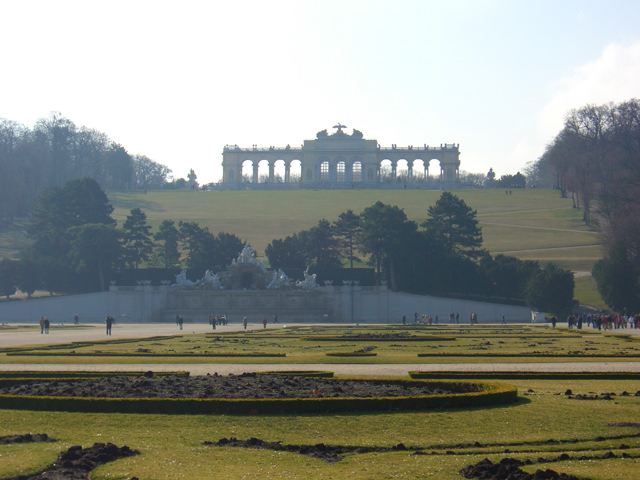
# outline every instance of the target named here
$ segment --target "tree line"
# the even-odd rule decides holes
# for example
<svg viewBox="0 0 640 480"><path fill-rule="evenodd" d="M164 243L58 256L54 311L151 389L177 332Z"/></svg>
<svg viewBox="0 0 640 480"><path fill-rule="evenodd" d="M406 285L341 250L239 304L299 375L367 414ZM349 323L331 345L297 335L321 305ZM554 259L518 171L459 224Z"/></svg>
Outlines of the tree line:
<svg viewBox="0 0 640 480"><path fill-rule="evenodd" d="M437 202L427 210L427 219L419 225L408 219L404 211L399 207L378 202L357 214L349 209L332 222L322 218L314 227L271 242L264 251L271 267L286 270L297 270L310 265L312 269L327 270L365 261L374 268L378 281L384 281L394 290L423 294L446 295L457 294L525 300L527 304L542 311L565 314L570 311L573 299L574 280L571 272L551 264L542 266L538 262L521 260L503 255L493 256L482 248L482 233L476 217L477 213L460 198L449 192L443 192Z"/></svg>
<svg viewBox="0 0 640 480"><path fill-rule="evenodd" d="M445 191L435 204L427 209L428 218L419 225L408 219L402 208L377 202L357 214L348 209L333 222L323 219L314 227L271 242L265 251L270 267L299 272L308 266L312 271L337 269L366 262L374 268L378 282L387 282L391 289L415 293L475 295L526 300L530 305L545 311L564 313L570 308L573 295L573 277L571 272L549 265L542 267L537 263L500 255L494 257L482 248L482 233L474 211L460 197ZM30 244L23 249L20 260L3 259L0 263L0 295L10 296L18 289L29 295L37 289L69 293L105 290L118 272L161 266L164 277L178 268L187 268L192 281L201 278L207 269L218 271L225 269L246 244L233 233L214 233L194 222L164 220L153 233L145 214L140 208L133 208L120 227L111 216L113 209L105 193L93 178L71 179L61 187L49 187L40 197L32 212L27 229Z"/></svg>
<svg viewBox="0 0 640 480"><path fill-rule="evenodd" d="M193 276L200 278L208 268L218 270L225 268L244 246L244 242L235 235L221 232L216 235L194 222L165 220L153 234L144 212L138 208L133 208L120 228L111 216L113 209L105 193L94 179L88 178L68 180L62 187L51 186L42 193L30 216L26 231L30 242L22 251L20 260L4 259L0 261L0 295L10 296L18 289L30 296L36 289L72 293L105 290L118 272L152 266L161 266L165 271L178 268L188 268Z"/></svg>
<svg viewBox="0 0 640 480"><path fill-rule="evenodd" d="M607 304L619 311L640 312L640 210L640 100L632 99L618 104L588 105L570 111L567 115L562 129L548 146L534 168L539 172L554 171L555 184L564 196L571 196L575 208L581 209L584 221L601 232L605 247L605 258L596 263L592 272L597 282L598 289Z"/></svg>
<svg viewBox="0 0 640 480"><path fill-rule="evenodd" d="M61 186L71 178L93 177L103 188L121 190L161 188L169 183L170 169L142 155L130 155L125 149L102 133L85 127L77 127L72 121L53 113L49 118L39 120L31 129L10 120L0 119L0 225L10 223L14 218L27 216L35 204L39 195L49 186Z"/></svg>

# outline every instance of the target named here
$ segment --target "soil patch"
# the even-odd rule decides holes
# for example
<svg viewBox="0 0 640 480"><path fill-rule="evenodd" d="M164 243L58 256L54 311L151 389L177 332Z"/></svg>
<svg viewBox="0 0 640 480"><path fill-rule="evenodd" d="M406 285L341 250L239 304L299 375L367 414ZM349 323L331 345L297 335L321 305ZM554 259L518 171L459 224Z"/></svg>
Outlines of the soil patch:
<svg viewBox="0 0 640 480"><path fill-rule="evenodd" d="M124 398L208 398L239 399L244 398L267 399L290 398L335 397L393 397L416 396L461 393L459 389L455 391L435 387L427 383L415 382L388 382L376 380L348 380L295 376L247 373L240 375L220 376L216 374L212 375L191 377L179 376L154 377L150 375L134 378L122 376L74 380L66 380L18 384L0 388L0 394L13 395L95 397Z"/></svg>
<svg viewBox="0 0 640 480"><path fill-rule="evenodd" d="M42 442L55 442L56 440L49 438L47 434L23 434L21 435L15 435L0 437L0 445L12 444L19 443Z"/></svg>
<svg viewBox="0 0 640 480"><path fill-rule="evenodd" d="M352 454L376 452L401 451L406 451L407 449L402 443L392 447L366 447L344 446L335 446L327 445L322 443L313 445L284 445L279 442L268 442L255 438L251 438L247 440L241 440L234 438L224 438L214 442L209 442L205 441L204 445L223 447L237 447L255 449L266 449L296 453L323 460L329 463L335 463L342 460L344 454Z"/></svg>
<svg viewBox="0 0 640 480"><path fill-rule="evenodd" d="M534 474L530 474L519 468L526 463L519 460L510 458L506 458L495 464L487 459L483 460L476 464L466 467L459 472L465 478L470 478L498 480L580 480L575 476L557 472L549 469L545 470L537 470ZM590 480L586 478L582 480Z"/></svg>
<svg viewBox="0 0 640 480"><path fill-rule="evenodd" d="M48 469L35 475L24 477L23 476L8 480L88 480L90 471L103 464L122 458L138 454L138 452L130 449L128 446L119 447L110 443L97 443L88 448L83 448L79 446L73 446L66 451L59 455L57 462Z"/></svg>

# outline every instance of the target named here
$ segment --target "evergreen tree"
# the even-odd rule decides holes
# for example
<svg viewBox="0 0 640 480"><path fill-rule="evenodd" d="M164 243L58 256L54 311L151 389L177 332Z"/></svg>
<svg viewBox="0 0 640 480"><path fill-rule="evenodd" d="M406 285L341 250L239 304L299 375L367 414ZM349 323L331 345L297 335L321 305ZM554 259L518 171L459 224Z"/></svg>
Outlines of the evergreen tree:
<svg viewBox="0 0 640 480"><path fill-rule="evenodd" d="M470 257L477 257L480 253L479 248L482 244L482 233L476 218L477 212L473 210L460 198L449 192L443 192L441 196L436 203L428 208L428 218L422 225L436 240L442 244L446 252L450 254L458 253Z"/></svg>
<svg viewBox="0 0 640 480"><path fill-rule="evenodd" d="M126 251L126 259L127 263L137 269L140 263L149 259L153 246L151 235L151 228L146 221L146 215L140 208L133 208L127 217L122 227L124 244Z"/></svg>

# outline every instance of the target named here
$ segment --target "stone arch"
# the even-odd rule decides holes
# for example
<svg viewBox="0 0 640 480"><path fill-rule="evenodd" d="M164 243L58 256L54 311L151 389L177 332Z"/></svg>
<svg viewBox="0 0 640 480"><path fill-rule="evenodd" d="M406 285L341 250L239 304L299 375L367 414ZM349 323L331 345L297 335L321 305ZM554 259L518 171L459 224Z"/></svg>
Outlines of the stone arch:
<svg viewBox="0 0 640 480"><path fill-rule="evenodd" d="M425 163L426 167L426 181L439 181L442 176L442 164L440 160L436 158L432 158ZM434 172L436 166L439 171Z"/></svg>
<svg viewBox="0 0 640 480"><path fill-rule="evenodd" d="M363 173L363 167L361 159L353 159L351 167L351 181L356 183L360 183L364 180Z"/></svg>
<svg viewBox="0 0 640 480"><path fill-rule="evenodd" d="M294 159L289 162L288 175L286 179L286 183L299 183L302 179L302 161L298 159Z"/></svg>
<svg viewBox="0 0 640 480"><path fill-rule="evenodd" d="M426 171L426 164L424 160L420 159L414 159L411 163L411 177L415 183L420 183L425 181Z"/></svg>
<svg viewBox="0 0 640 480"><path fill-rule="evenodd" d="M285 183L286 179L287 166L285 160L281 159L278 159L273 162L273 183Z"/></svg>
<svg viewBox="0 0 640 480"><path fill-rule="evenodd" d="M379 181L382 183L388 183L392 181L393 171L393 160L386 158L381 160L378 168L379 176Z"/></svg>
<svg viewBox="0 0 640 480"><path fill-rule="evenodd" d="M270 176L271 166L269 160L264 159L257 162L258 179L258 183L269 183L271 175Z"/></svg>
<svg viewBox="0 0 640 480"><path fill-rule="evenodd" d="M396 161L395 168L395 172L394 179L399 182L404 183L408 181L410 176L409 167L409 161L405 159L400 159Z"/></svg>
<svg viewBox="0 0 640 480"><path fill-rule="evenodd" d="M241 170L242 182L247 183L254 183L254 161L250 159L247 159L241 162Z"/></svg>

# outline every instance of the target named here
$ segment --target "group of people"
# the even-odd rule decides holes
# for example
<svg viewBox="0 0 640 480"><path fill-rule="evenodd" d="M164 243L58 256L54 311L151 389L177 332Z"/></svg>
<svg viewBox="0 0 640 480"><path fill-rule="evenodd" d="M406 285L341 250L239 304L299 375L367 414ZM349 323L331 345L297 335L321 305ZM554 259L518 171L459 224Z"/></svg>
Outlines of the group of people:
<svg viewBox="0 0 640 480"><path fill-rule="evenodd" d="M50 321L48 318L44 317L41 316L39 323L41 330L41 334L49 334L50 325Z"/></svg>
<svg viewBox="0 0 640 480"><path fill-rule="evenodd" d="M635 316L628 315L593 313L594 314L578 315L570 315L567 319L568 328L573 328L582 329L584 324L588 327L600 330L608 330L628 328L640 328L640 314L636 314Z"/></svg>
<svg viewBox="0 0 640 480"><path fill-rule="evenodd" d="M418 312L414 312L414 324L419 325L430 325L439 324L439 315L435 314L434 316L426 314L422 314L421 317ZM451 312L449 315L449 324L459 324L459 320L460 316L458 312ZM474 311L471 315L470 323L473 324L477 323L477 315ZM407 325L406 316L403 315L402 320L403 325Z"/></svg>
<svg viewBox="0 0 640 480"><path fill-rule="evenodd" d="M214 315L212 312L209 316L209 323L215 331L217 325L224 326L228 325L228 320L225 314L218 315Z"/></svg>

